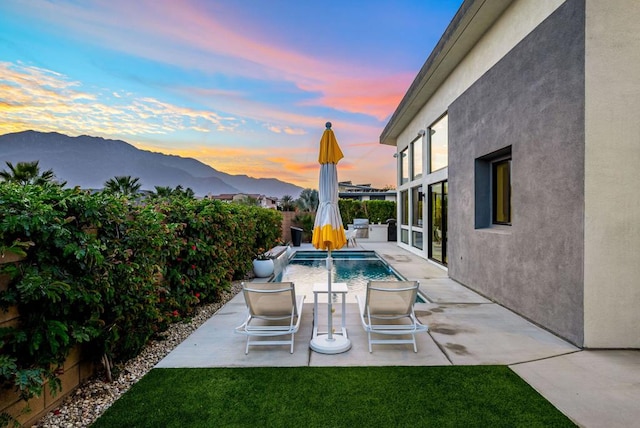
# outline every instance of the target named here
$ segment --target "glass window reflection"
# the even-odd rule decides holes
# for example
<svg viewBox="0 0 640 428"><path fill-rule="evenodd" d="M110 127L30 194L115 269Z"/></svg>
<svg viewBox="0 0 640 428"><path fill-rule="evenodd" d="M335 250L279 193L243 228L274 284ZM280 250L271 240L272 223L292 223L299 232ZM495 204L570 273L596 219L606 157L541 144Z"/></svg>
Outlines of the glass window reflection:
<svg viewBox="0 0 640 428"><path fill-rule="evenodd" d="M430 172L436 171L445 167L448 165L448 115L445 115L432 125L429 129L430 138L429 143L430 150L429 154L430 164Z"/></svg>

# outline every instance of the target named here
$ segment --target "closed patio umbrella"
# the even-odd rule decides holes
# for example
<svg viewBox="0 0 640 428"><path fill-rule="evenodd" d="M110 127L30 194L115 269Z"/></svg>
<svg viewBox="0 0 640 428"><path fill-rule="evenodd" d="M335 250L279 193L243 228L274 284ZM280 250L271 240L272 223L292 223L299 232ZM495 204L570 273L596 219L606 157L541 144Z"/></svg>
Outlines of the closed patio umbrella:
<svg viewBox="0 0 640 428"><path fill-rule="evenodd" d="M331 127L331 123L327 122L326 127L320 142L319 161L320 165L319 184L319 204L316 214L312 242L315 248L328 251L326 264L328 273L327 285L328 297L328 333L319 335L313 338L310 345L311 349L320 353L331 354L344 352L350 349L351 343L347 337L333 334L331 288L332 276L332 262L331 251L342 248L346 243L346 238L338 205L338 193L337 164L343 155Z"/></svg>

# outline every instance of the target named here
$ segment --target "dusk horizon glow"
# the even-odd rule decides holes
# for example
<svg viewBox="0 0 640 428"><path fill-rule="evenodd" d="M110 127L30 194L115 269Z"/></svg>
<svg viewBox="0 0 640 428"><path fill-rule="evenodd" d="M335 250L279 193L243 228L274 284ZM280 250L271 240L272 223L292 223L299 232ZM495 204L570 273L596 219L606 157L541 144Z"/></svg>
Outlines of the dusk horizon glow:
<svg viewBox="0 0 640 428"><path fill-rule="evenodd" d="M318 187L318 146L326 121L330 122L345 156L339 166L339 180L382 187L396 185L395 148L378 144L381 131L461 4L462 0L418 0L310 3L287 0L264 2L253 0L233 2L199 0L171 1L141 1L5 0L0 5L0 134L31 130L123 140L140 149L194 158L223 172L262 178L275 178L304 187Z"/></svg>

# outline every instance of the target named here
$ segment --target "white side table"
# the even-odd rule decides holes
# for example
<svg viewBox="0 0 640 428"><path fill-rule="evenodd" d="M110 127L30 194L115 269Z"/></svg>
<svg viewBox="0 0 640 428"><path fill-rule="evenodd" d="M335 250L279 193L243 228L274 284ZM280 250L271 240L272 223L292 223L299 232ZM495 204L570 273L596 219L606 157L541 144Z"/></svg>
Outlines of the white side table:
<svg viewBox="0 0 640 428"><path fill-rule="evenodd" d="M347 338L346 323L346 295L348 291L347 284L345 283L331 283L331 294L342 294L341 333L334 333L336 334L340 334L345 338ZM320 334L326 334L329 332L319 332L318 327L318 293L324 293L328 294L328 283L315 283L313 287L314 299L314 315L313 338L315 338ZM333 296L328 296L329 300ZM327 326L328 331L329 326Z"/></svg>

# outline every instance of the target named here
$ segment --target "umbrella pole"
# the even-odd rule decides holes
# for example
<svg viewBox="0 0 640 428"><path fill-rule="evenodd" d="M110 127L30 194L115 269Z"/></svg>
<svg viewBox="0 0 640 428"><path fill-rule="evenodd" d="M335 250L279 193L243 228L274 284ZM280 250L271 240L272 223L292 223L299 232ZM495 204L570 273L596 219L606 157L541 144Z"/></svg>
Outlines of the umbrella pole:
<svg viewBox="0 0 640 428"><path fill-rule="evenodd" d="M332 292L331 288L332 280L332 263L331 250L329 247L328 254L326 263L328 274L328 333L328 340L330 341L334 340L333 337L332 311Z"/></svg>
<svg viewBox="0 0 640 428"><path fill-rule="evenodd" d="M332 266L333 260L331 256L331 250L328 250L328 255L326 261L328 276L327 288L328 304L328 330L327 334L319 334L313 337L310 343L310 347L313 351L324 354L335 354L348 351L351 347L351 341L347 338L346 334L333 334L333 318L332 314L333 310L332 305ZM314 317L314 322L318 319Z"/></svg>

